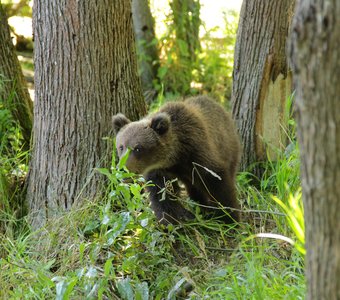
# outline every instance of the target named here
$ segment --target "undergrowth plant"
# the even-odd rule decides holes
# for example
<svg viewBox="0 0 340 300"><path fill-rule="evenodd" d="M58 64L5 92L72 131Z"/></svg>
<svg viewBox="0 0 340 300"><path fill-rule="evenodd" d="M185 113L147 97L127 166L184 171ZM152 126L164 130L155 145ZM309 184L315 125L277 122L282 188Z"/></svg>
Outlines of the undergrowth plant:
<svg viewBox="0 0 340 300"><path fill-rule="evenodd" d="M22 192L23 181L27 171L28 152L22 150L23 142L22 134L19 126L13 117L10 110L6 107L0 98L0 233L5 231L7 235L13 236L16 225L16 219L24 214L25 206L23 205L21 196Z"/></svg>
<svg viewBox="0 0 340 300"><path fill-rule="evenodd" d="M181 200L195 212L196 218L182 224L165 227L158 225L143 189L150 183L131 173L124 166L127 155L117 164L114 152L110 167L96 169L107 181L107 192L97 199L88 200L47 223L44 227L35 232L27 230L28 226L19 227L15 235L1 235L0 240L0 299L181 299L303 299L305 290L303 267L303 255L299 252L303 247L303 219L300 189L298 147L292 136L290 147L282 152L277 161L266 163L264 175L257 186L251 185L252 175L244 172L238 175L238 189L243 211L243 221L239 224L228 225L214 219L207 219L196 205L184 196ZM270 238L263 233L290 238L295 242L296 248L284 239Z"/></svg>
<svg viewBox="0 0 340 300"><path fill-rule="evenodd" d="M199 30L201 22L200 17L200 2L188 0L171 0L169 3L171 11L166 21L167 25L167 31L160 38L160 59L161 65L158 71L158 77L161 82L154 87L159 91L164 88L166 92L184 95L190 94L193 90L191 88L191 83L193 79L193 72L197 67L197 55L200 51Z"/></svg>
<svg viewBox="0 0 340 300"><path fill-rule="evenodd" d="M98 202L89 202L80 208L75 209L50 223L40 231L21 236L15 240L3 239L0 243L5 254L1 257L0 264L1 271L0 280L0 296L19 299L25 295L29 298L43 299L54 297L60 299L85 298L89 299L106 297L120 299L149 299L149 290L154 281L149 282L152 277L162 275L151 272L160 265L167 265L171 236L154 228L153 216L144 202L144 197L141 193L145 183L136 178L130 183L126 183L124 179L134 177L125 171L118 168L113 164L111 169L98 169L99 172L106 175L109 182L108 196ZM172 288L167 276L173 267L167 266L164 282L156 281L161 289Z"/></svg>
<svg viewBox="0 0 340 300"><path fill-rule="evenodd" d="M230 100L231 96L232 75L234 50L239 16L239 13L233 10L228 10L224 12L224 28L218 27L218 26L209 30L205 29L204 34L201 39L202 49L199 55L199 66L197 72L196 81L202 84L202 90L217 99L222 103L226 102L226 100Z"/></svg>
<svg viewBox="0 0 340 300"><path fill-rule="evenodd" d="M304 243L304 221L300 174L300 167L299 148L296 139L296 124L292 115L292 106L294 98L294 93L286 100L285 119L287 120L286 124L282 125L287 137L288 144L285 149L275 149L278 158L273 162L268 154L268 161L264 166L262 178L258 179L259 186L249 185L254 175L244 172L240 174L238 180L240 188L240 194L243 195L244 202L250 213L255 211L258 221L257 227L261 229L261 234L266 233L268 237L279 237L281 234L281 239L289 240L293 244L300 253L302 259L305 252Z"/></svg>
<svg viewBox="0 0 340 300"><path fill-rule="evenodd" d="M188 95L194 95L199 93L203 93L211 95L219 101L223 103L231 97L231 87L234 49L239 16L238 12L231 10L224 11L224 24L210 29L205 28L204 20L200 20L200 6L199 1L181 1L175 0L170 2L171 12L164 21L167 31L159 35L160 65L157 76L159 81L153 84L158 93L164 93L168 96L175 95L179 98Z"/></svg>

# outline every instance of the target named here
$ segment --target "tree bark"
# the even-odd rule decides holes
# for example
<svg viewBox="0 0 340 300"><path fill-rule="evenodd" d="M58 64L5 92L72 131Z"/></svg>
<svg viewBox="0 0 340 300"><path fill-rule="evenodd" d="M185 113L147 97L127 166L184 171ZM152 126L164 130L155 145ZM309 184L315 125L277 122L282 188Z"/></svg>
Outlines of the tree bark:
<svg viewBox="0 0 340 300"><path fill-rule="evenodd" d="M139 71L143 89L145 98L148 103L152 101L156 93L154 89L154 81L157 77L157 73L159 65L159 58L154 27L154 20L151 13L148 0L132 0L132 14L137 48Z"/></svg>
<svg viewBox="0 0 340 300"><path fill-rule="evenodd" d="M103 138L109 136L112 128L111 119L113 114L122 112L134 121L146 113L146 106L142 96L140 83L137 72L136 60L130 1L97 1L55 0L47 1L35 0L33 10L33 22L35 42L35 118L32 160L30 168L27 197L31 213L33 226L37 227L44 223L46 219L52 217L62 210L68 209L75 203L85 198L89 199L101 195L101 180L93 175L95 167L108 166L108 151L112 147Z"/></svg>
<svg viewBox="0 0 340 300"><path fill-rule="evenodd" d="M301 167L306 235L306 259L307 299L340 299L340 224L339 220L340 204L339 198L340 192L340 107L339 103L340 87L339 83L340 73L340 6L337 0L326 1L322 0L305 0L298 2L294 16L290 48L296 88L296 106L298 126L298 137L301 154Z"/></svg>
<svg viewBox="0 0 340 300"><path fill-rule="evenodd" d="M5 13L1 4L0 5L0 102L3 102L6 108L10 110L14 118L19 124L21 128L24 142L24 148L29 149L32 128L33 112L33 105L27 89L24 77L10 37L10 30Z"/></svg>
<svg viewBox="0 0 340 300"><path fill-rule="evenodd" d="M284 122L284 113L286 98L292 94L291 77L288 66L286 52L286 45L292 14L294 0L273 1L251 0L244 0L242 5L235 49L232 96L232 112L237 124L243 145L243 153L241 163L241 169L246 170L256 162L266 160L268 150L271 158L275 159L275 148L281 148L285 143L286 138L281 126Z"/></svg>

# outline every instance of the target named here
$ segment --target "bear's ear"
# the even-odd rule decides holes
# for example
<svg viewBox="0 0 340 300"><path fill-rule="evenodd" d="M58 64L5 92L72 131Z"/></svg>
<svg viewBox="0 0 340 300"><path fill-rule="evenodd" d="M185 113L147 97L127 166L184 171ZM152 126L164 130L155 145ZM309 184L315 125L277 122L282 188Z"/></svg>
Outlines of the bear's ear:
<svg viewBox="0 0 340 300"><path fill-rule="evenodd" d="M151 119L151 123L150 127L156 132L160 135L161 135L165 134L168 130L170 126L170 117L168 114L164 113L158 113Z"/></svg>
<svg viewBox="0 0 340 300"><path fill-rule="evenodd" d="M121 113L117 113L119 114L114 115L112 119L113 123L113 125L115 136L119 132L121 128L125 126L126 124L130 123L130 121L126 116Z"/></svg>

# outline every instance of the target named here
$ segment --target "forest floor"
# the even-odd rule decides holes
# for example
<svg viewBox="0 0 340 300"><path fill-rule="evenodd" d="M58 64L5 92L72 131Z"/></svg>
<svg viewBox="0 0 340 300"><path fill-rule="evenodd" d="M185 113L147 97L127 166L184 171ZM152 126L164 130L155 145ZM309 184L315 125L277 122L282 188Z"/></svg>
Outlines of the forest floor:
<svg viewBox="0 0 340 300"><path fill-rule="evenodd" d="M299 150L295 140L294 120L290 120L289 134L290 145L283 151L277 149L278 161L270 161L263 166L263 174L260 179L247 172L240 172L237 179L238 197L242 206L242 221L238 224L227 225L213 219L205 219L198 206L184 195L180 200L195 213L196 220L165 228L158 224L143 191L144 182L135 179L128 183L122 179L129 175L123 170L117 170L115 164L108 169L97 170L107 177L109 184L107 192L103 197L83 203L53 220L37 231L30 228L25 217L17 219L18 211L0 213L1 224L5 224L4 234L0 234L0 299L193 299L305 299L303 215L300 184L300 172ZM19 57L30 89L34 91L32 54L20 53ZM17 153L18 161L10 164L22 164L22 153Z"/></svg>
<svg viewBox="0 0 340 300"><path fill-rule="evenodd" d="M180 225L164 227L158 225L143 190L144 183L136 179L130 183L120 180L128 175L114 166L109 169L98 169L110 180L106 196L76 207L50 222L38 231L31 231L25 219L17 221L14 217L2 215L2 220L7 219L6 233L0 241L0 299L172 299L303 299L305 294L305 283L303 267L303 239L298 234L303 226L298 150L294 143L289 152L283 152L278 161L268 163L261 179L254 185L254 177L248 173L239 173L238 178L238 192L243 211L241 224L227 225L212 219L205 219L198 206L184 196L182 200L195 214L197 219Z"/></svg>

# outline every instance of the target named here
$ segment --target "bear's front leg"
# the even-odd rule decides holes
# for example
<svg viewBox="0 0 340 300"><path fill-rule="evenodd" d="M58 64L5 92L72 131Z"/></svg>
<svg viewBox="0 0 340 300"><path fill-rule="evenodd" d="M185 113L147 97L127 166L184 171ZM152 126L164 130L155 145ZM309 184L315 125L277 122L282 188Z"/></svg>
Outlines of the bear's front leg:
<svg viewBox="0 0 340 300"><path fill-rule="evenodd" d="M147 187L147 191L149 192L149 198L151 203L151 207L155 213L156 217L160 223L166 225L170 223L175 224L179 223L179 221L184 220L193 219L194 215L187 210L180 204L178 200L179 196L180 188L177 181L174 181L174 177L169 175L168 173L162 170L156 170L148 173L145 177L146 180L152 182L152 185Z"/></svg>
<svg viewBox="0 0 340 300"><path fill-rule="evenodd" d="M227 223L232 223L240 221L240 206L236 197L236 188L234 180L222 170L218 170L218 172L214 172L214 175L204 169L196 169L194 181L187 185L187 189L190 197L205 206L207 211L217 216L221 216L222 220Z"/></svg>

